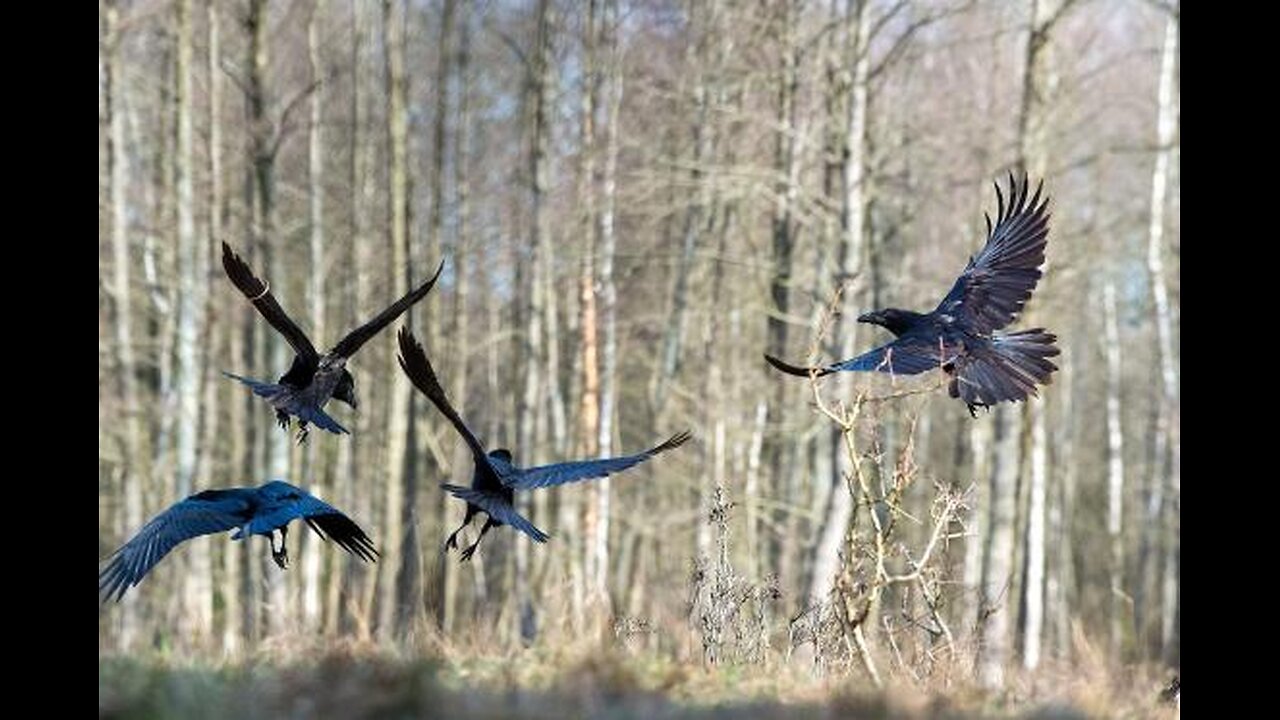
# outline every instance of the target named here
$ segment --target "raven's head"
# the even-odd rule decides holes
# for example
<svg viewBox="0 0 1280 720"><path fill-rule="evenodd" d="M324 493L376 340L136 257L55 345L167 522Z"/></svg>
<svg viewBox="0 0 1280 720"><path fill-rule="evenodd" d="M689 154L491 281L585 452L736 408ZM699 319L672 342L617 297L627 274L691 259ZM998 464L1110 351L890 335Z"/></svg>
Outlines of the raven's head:
<svg viewBox="0 0 1280 720"><path fill-rule="evenodd" d="M879 325L886 328L896 336L902 334L909 329L922 317L919 313L893 308L887 308L862 314L858 318L859 322Z"/></svg>
<svg viewBox="0 0 1280 720"><path fill-rule="evenodd" d="M347 404L354 409L358 409L358 404L354 387L354 380L351 374L344 368L341 372L338 382L333 393L334 398Z"/></svg>
<svg viewBox="0 0 1280 720"><path fill-rule="evenodd" d="M511 463L513 459L512 453L508 449L500 448L489 452L489 457L503 461L507 463Z"/></svg>

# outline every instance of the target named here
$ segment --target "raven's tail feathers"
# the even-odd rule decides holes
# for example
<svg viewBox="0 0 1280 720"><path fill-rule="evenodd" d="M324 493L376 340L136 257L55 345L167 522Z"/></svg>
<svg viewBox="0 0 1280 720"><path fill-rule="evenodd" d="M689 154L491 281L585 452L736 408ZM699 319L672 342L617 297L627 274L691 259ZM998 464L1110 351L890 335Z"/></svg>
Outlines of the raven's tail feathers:
<svg viewBox="0 0 1280 720"><path fill-rule="evenodd" d="M350 434L348 430L334 419L322 410L317 408L304 407L299 409L296 413L300 419L335 434Z"/></svg>
<svg viewBox="0 0 1280 720"><path fill-rule="evenodd" d="M1009 333L996 333L985 347L974 348L957 359L949 389L950 396L960 398L971 406L990 406L1002 401L1016 402L1038 394L1036 386L1048 384L1057 366L1047 359L1061 353L1055 345L1056 336L1039 328Z"/></svg>
<svg viewBox="0 0 1280 720"><path fill-rule="evenodd" d="M255 395L266 398L272 397L279 392L281 386L277 384L260 381L248 378L224 371L221 371L223 375L238 381L250 387Z"/></svg>
<svg viewBox="0 0 1280 720"><path fill-rule="evenodd" d="M792 365L767 354L763 354L766 361L776 369L784 373L801 377L810 377L811 373L819 377L829 374L832 370L828 367L818 368L810 368Z"/></svg>

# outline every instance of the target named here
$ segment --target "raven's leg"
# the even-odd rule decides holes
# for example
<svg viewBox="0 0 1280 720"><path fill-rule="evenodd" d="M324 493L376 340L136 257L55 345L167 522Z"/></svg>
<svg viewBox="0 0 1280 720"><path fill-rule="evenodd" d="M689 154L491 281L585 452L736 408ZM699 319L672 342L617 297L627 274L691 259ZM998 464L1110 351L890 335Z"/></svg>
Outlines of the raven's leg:
<svg viewBox="0 0 1280 720"><path fill-rule="evenodd" d="M457 548L457 542L456 537L463 529L469 525L476 511L470 506L468 506L463 522L446 540L445 547L446 552L451 548Z"/></svg>
<svg viewBox="0 0 1280 720"><path fill-rule="evenodd" d="M487 518L478 538L472 545L464 549L461 554L461 561L468 561L475 552L484 536L490 528L496 525L491 517Z"/></svg>
<svg viewBox="0 0 1280 720"><path fill-rule="evenodd" d="M277 422L280 428L288 431L290 423L290 417L288 413L280 409L276 409L275 412Z"/></svg>
<svg viewBox="0 0 1280 720"><path fill-rule="evenodd" d="M275 562L282 570L287 569L288 561L288 556L286 544L287 532L287 525L279 527L280 537L280 546L277 552L274 543L274 530L269 537L271 544L272 558Z"/></svg>
<svg viewBox="0 0 1280 720"><path fill-rule="evenodd" d="M296 444L302 445L307 439L309 434L309 430L305 421L299 420L299 428L296 437Z"/></svg>

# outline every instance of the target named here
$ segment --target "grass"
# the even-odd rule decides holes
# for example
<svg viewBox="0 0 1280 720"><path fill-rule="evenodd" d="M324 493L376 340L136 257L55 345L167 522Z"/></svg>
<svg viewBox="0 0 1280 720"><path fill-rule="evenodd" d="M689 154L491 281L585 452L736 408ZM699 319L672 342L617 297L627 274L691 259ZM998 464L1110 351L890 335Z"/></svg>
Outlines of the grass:
<svg viewBox="0 0 1280 720"><path fill-rule="evenodd" d="M264 718L523 718L527 719L730 718L769 719L831 718L877 720L883 718L1173 718L1172 710L1154 701L1161 679L1156 669L1134 668L1119 670L1046 669L1033 676L1012 676L1007 691L992 695L967 684L938 687L898 685L876 692L858 675L816 676L799 663L788 665L776 658L764 666L728 665L709 669L664 656L584 644L562 649L540 645L513 653L485 655L436 646L413 655L350 642L322 646L264 650L245 660L222 662L151 654L141 656L99 655L99 715L103 718L234 718L241 720Z"/></svg>

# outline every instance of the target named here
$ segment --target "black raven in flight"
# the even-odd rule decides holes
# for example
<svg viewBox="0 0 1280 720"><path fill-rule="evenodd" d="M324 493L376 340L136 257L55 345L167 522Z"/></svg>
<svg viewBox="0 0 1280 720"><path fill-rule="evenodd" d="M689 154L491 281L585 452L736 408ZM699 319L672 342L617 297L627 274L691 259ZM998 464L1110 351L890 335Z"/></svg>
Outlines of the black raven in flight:
<svg viewBox="0 0 1280 720"><path fill-rule="evenodd" d="M1058 355L1056 336L1040 328L1011 332L998 332L1016 318L1031 295L1042 273L1048 228L1047 197L1041 202L1042 181L1029 199L1027 178L1019 185L1010 174L1008 206L997 183L998 212L995 223L986 215L988 237L984 248L972 258L942 302L928 314L892 308L862 314L857 321L884 326L897 337L894 341L848 360L818 368L797 367L765 354L766 360L780 371L799 376L820 376L839 371L874 371L911 375L940 367L950 378L949 396L963 400L972 416L976 407L988 407L1002 401L1019 401L1037 393L1036 385L1050 382L1050 374L1058 368L1046 358Z"/></svg>
<svg viewBox="0 0 1280 720"><path fill-rule="evenodd" d="M323 539L331 539L344 549L363 560L376 562L378 553L372 541L358 525L344 514L303 490L276 479L256 488L234 488L202 491L174 504L151 520L132 538L117 550L105 568L100 573L100 594L105 592L104 601L113 597L119 601L128 588L136 586L151 569L178 544L199 536L235 529L232 541L255 535L267 536L271 545L272 558L282 570L287 567L288 555L285 543L288 524L295 519L303 519ZM275 549L274 534L278 530L280 534L280 550Z"/></svg>
<svg viewBox="0 0 1280 720"><path fill-rule="evenodd" d="M448 537L444 548L457 548L457 534L469 524L477 512L486 512L487 519L476 542L461 551L461 560L469 560L490 528L508 524L542 544L550 537L518 513L514 505L514 492L604 477L627 469L663 452L679 447L692 436L688 431L678 433L654 448L630 456L568 462L528 468L517 467L509 450L499 449L487 452L449 402L420 344L405 327L399 331L400 365L416 387L427 396L454 426L472 451L475 468L471 488L442 483L442 488L468 504L462 525Z"/></svg>
<svg viewBox="0 0 1280 720"><path fill-rule="evenodd" d="M332 396L356 409L357 403L353 378L345 366L347 361L371 338L430 291L443 269L443 261L430 279L404 296L363 325L350 332L323 356L318 353L307 336L282 309L270 291L269 285L255 276L244 261L224 241L222 261L227 276L277 332L284 336L295 352L295 357L288 371L275 383L264 382L225 372L224 374L249 386L255 394L266 399L274 409L279 425L288 431L291 415L299 420L298 443L306 440L309 422L335 434L348 434L348 430L322 410Z"/></svg>

